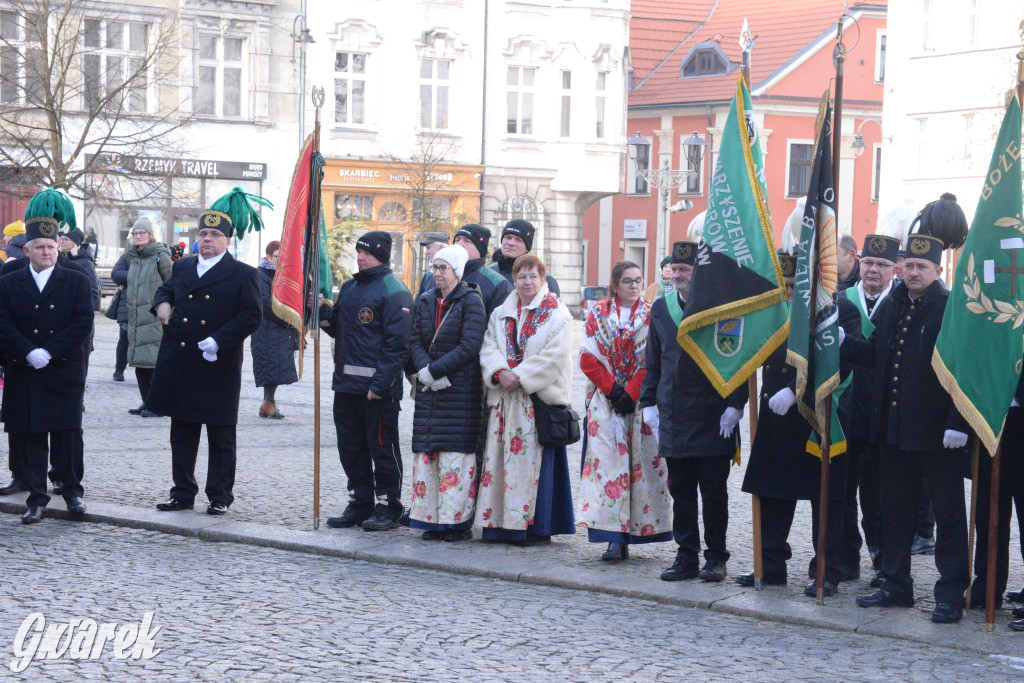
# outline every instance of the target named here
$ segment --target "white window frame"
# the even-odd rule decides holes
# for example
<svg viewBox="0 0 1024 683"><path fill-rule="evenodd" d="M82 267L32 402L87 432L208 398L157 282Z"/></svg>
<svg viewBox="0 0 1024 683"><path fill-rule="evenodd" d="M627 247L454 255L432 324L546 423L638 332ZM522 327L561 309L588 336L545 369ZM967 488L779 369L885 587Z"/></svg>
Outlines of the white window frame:
<svg viewBox="0 0 1024 683"><path fill-rule="evenodd" d="M562 140L571 138L572 130L572 69L562 69L559 71L560 99L559 122L559 136ZM568 85L566 85L566 79L568 76Z"/></svg>
<svg viewBox="0 0 1024 683"><path fill-rule="evenodd" d="M431 57L420 57L420 64L419 94L420 108L420 115L419 126L421 130L449 130L451 121L451 77L454 66L454 60ZM429 125L424 125L423 116L424 97L425 91L428 97L428 103ZM444 103L444 121L439 121L437 106L442 98L442 92ZM438 74L441 63L447 64L448 74L447 78L441 78ZM423 76L423 68L426 62L430 62L430 76ZM364 75L364 110L365 108L365 73Z"/></svg>
<svg viewBox="0 0 1024 683"><path fill-rule="evenodd" d="M982 12L981 8L982 0L968 0L967 15L967 34L966 43L967 47L973 48L977 46L979 37Z"/></svg>
<svg viewBox="0 0 1024 683"><path fill-rule="evenodd" d="M85 71L84 60L88 57L97 57L101 60L98 75L100 81L99 86L103 88L101 98L109 92L111 85L107 80L109 72L108 64L114 59L120 62L121 74L124 79L135 70L131 64L133 59L145 61L148 55L149 41L153 28L152 23L119 19L115 21L100 17L86 16L82 22L96 21L100 23L99 46L86 46L84 32L82 38L83 77L88 83L91 76ZM142 108L133 106L133 96L138 88L130 88L125 94L126 100L126 110L133 113L149 113L151 99L149 95L150 79L148 75L142 93L144 99ZM131 46L131 32L133 24L145 27L145 43L141 50L133 50ZM107 47L108 35L111 24L122 24L122 34L121 47ZM86 90L82 90L83 109L90 109ZM123 86L124 80L113 87Z"/></svg>
<svg viewBox="0 0 1024 683"><path fill-rule="evenodd" d="M933 44L934 19L933 14L935 0L921 0L922 11L921 14L922 50L930 51L934 49Z"/></svg>
<svg viewBox="0 0 1024 683"><path fill-rule="evenodd" d="M605 71L598 71L595 78L595 126L594 133L596 139L601 140L608 138L608 106L607 108L609 72Z"/></svg>
<svg viewBox="0 0 1024 683"><path fill-rule="evenodd" d="M813 151L814 140L808 139L787 139L786 144L786 161L785 194L785 198L798 198L806 195L806 193L790 194L790 175L792 164L791 153L794 145L810 145Z"/></svg>
<svg viewBox="0 0 1024 683"><path fill-rule="evenodd" d="M28 67L24 58L33 47L37 43L26 35L28 30L24 17L12 10L3 9L4 12L14 15L18 35L16 39L10 41L10 48L16 51L14 56L17 85L15 86L14 97L5 100L0 98L0 103L25 103L29 83L28 76ZM47 23L47 32L49 33L48 21Z"/></svg>
<svg viewBox="0 0 1024 683"><path fill-rule="evenodd" d="M925 161L925 155L928 148L927 141L928 117L921 117L917 119L918 125L917 152L916 156L917 166L917 172L919 176L923 175L926 166Z"/></svg>
<svg viewBox="0 0 1024 683"><path fill-rule="evenodd" d="M333 93L331 114L335 125L345 127L362 128L367 126L368 112L368 80L367 75L370 68L371 56L368 52L360 50L340 49L334 49L334 62L335 66L332 72ZM340 81L345 81L348 98L348 120L340 120L337 115L337 99ZM356 81L362 83L362 121L354 121L354 109L352 95ZM346 54L348 57L345 71L339 71L337 67L339 54ZM363 56L363 67L361 72L355 72L356 56Z"/></svg>
<svg viewBox="0 0 1024 683"><path fill-rule="evenodd" d="M196 72L194 88L194 113L198 116L236 120L248 118L248 94L249 90L248 55L248 36L235 34L201 30L196 33L195 53L196 57ZM200 68L214 68L214 101L213 112L198 112L200 81L199 72ZM239 110L237 114L225 114L225 69L239 69ZM201 41L204 37L216 39L216 58L201 58ZM224 54L227 40L241 41L240 60L228 60Z"/></svg>
<svg viewBox="0 0 1024 683"><path fill-rule="evenodd" d="M872 147L872 153L871 166L872 170L871 185L871 202L875 203L879 203L881 172L880 163L882 156L882 143L874 143Z"/></svg>
<svg viewBox="0 0 1024 683"><path fill-rule="evenodd" d="M886 29L878 29L876 33L874 75L874 84L880 84L884 83L886 62L887 42L886 38L887 34Z"/></svg>
<svg viewBox="0 0 1024 683"><path fill-rule="evenodd" d="M637 147L647 147L647 158L645 166L639 167L638 165L627 152L626 164L627 164L626 194L630 196L651 196L651 190L650 183L637 175L637 171L646 170L650 170L651 166L651 154L653 150L652 139L647 137L643 137L645 142L640 145L626 145ZM638 189L640 182L645 187L642 190Z"/></svg>
<svg viewBox="0 0 1024 683"><path fill-rule="evenodd" d="M537 81L540 71L536 66L517 64L508 64L506 71L506 81L505 85L506 99L506 135L510 136L531 138L537 136L536 125L536 109ZM508 131L508 125L510 121L509 98L514 94L516 99L515 131ZM524 130L523 117L524 103L529 102L530 116L529 120L530 130ZM514 68L517 72L516 83L511 85L508 81L510 73ZM525 84L527 72L531 72L532 80L530 85Z"/></svg>

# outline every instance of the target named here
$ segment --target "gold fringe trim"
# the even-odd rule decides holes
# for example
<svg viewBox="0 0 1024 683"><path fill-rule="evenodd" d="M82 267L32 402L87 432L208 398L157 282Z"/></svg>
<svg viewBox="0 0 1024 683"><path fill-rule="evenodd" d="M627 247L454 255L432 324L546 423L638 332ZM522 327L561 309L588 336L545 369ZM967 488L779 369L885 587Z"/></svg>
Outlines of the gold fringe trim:
<svg viewBox="0 0 1024 683"><path fill-rule="evenodd" d="M940 383L951 397L956 407L976 434L992 457L998 446L1005 423L1005 414L1000 424L999 433L993 433L986 420L982 417L981 413L960 387L954 375L946 366L937 350L932 356L931 365Z"/></svg>
<svg viewBox="0 0 1024 683"><path fill-rule="evenodd" d="M681 323L676 336L687 333L697 328L705 327L719 320L743 315L765 309L771 306L786 301L787 297L784 286L779 290L771 290L754 296L720 305L706 310L684 319Z"/></svg>
<svg viewBox="0 0 1024 683"><path fill-rule="evenodd" d="M847 452L847 442L845 439L837 444L830 444L830 462L837 456ZM821 449L819 444L808 439L806 446L806 452L820 459L822 458Z"/></svg>
<svg viewBox="0 0 1024 683"><path fill-rule="evenodd" d="M677 336L677 340L680 345L698 365L719 394L724 398L740 387L788 337L789 319L773 334L759 351L745 363L740 368L729 380L725 379L703 351L692 338L681 333Z"/></svg>

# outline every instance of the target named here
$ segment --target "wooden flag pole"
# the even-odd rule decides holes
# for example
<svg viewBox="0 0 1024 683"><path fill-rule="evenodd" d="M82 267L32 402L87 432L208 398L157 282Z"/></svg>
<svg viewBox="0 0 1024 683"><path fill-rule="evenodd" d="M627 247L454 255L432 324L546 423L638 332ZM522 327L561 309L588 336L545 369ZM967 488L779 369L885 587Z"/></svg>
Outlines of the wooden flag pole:
<svg viewBox="0 0 1024 683"><path fill-rule="evenodd" d="M319 277L320 273L319 262L320 253L319 222L321 199L319 178L311 178L312 219L314 223L312 245L307 245L309 256L313 265L313 277L311 295L313 301L311 318L314 323L313 335L314 347L314 442L313 503L314 529L319 529L320 517L319 511L320 503L320 341L318 296L320 287ZM313 153L320 152L320 114L325 95L322 87L313 87L312 98L315 109L315 122L313 140ZM311 170L313 165L311 155Z"/></svg>
<svg viewBox="0 0 1024 683"><path fill-rule="evenodd" d="M975 529L977 505L977 491L979 472L980 439L975 438L972 451L971 470L971 500L970 507L968 555L968 577L973 577L973 570L975 547ZM968 585L965 596L967 609L970 609L973 580Z"/></svg>
<svg viewBox="0 0 1024 683"><path fill-rule="evenodd" d="M987 547L986 588L986 632L994 631L995 596L997 556L997 552L999 544L998 534L1000 469L1002 446L1001 439L992 458L992 463L990 487L989 516Z"/></svg>
<svg viewBox="0 0 1024 683"><path fill-rule="evenodd" d="M821 440L821 484L818 509L818 550L816 560L816 603L824 606L824 586L826 566L826 559L825 546L827 538L827 526L829 499L829 490L832 402L833 398L831 394L825 400L825 423Z"/></svg>

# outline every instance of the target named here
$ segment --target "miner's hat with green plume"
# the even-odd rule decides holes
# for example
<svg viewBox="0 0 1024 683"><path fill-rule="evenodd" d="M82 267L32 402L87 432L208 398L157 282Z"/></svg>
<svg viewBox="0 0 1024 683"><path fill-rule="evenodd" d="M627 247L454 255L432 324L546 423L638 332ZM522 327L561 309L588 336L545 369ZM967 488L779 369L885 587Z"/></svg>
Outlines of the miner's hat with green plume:
<svg viewBox="0 0 1024 683"><path fill-rule="evenodd" d="M239 187L235 187L229 192L218 199L206 210L201 214L199 229L210 228L219 230L229 238L233 235L240 239L248 232L257 232L263 229L264 224L262 218L253 205L256 204L273 209L271 201L257 195L247 193Z"/></svg>
<svg viewBox="0 0 1024 683"><path fill-rule="evenodd" d="M24 221L26 242L39 238L43 238L57 241L61 226L67 224L69 234L78 230L74 207L70 198L66 195L52 188L47 188L36 194L31 198L26 209Z"/></svg>

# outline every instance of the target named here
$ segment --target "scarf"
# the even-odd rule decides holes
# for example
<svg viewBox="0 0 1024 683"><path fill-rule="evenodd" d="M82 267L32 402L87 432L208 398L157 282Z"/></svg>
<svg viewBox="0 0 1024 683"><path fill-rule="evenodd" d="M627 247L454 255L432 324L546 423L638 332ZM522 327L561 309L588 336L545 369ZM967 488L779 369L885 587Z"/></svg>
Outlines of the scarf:
<svg viewBox="0 0 1024 683"><path fill-rule="evenodd" d="M628 322L624 325L620 325L620 307L616 296L600 301L591 311L587 319L580 347L580 354L586 352L598 359L613 376L617 384L624 386L630 381L637 371L644 367L646 342L649 325L651 304L640 298L630 311Z"/></svg>

